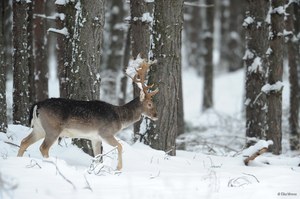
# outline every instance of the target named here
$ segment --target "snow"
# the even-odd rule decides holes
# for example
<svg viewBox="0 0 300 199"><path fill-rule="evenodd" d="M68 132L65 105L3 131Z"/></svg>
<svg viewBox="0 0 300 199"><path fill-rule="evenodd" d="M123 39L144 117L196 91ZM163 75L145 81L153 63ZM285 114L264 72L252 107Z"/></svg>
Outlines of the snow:
<svg viewBox="0 0 300 199"><path fill-rule="evenodd" d="M56 0L55 3L57 5L65 5L70 1L68 0Z"/></svg>
<svg viewBox="0 0 300 199"><path fill-rule="evenodd" d="M254 58L254 54L248 49L246 49L245 54L243 57L243 60L253 59Z"/></svg>
<svg viewBox="0 0 300 199"><path fill-rule="evenodd" d="M248 71L250 72L254 72L254 73L258 71L260 72L263 71L262 65L262 61L260 57L255 57L255 59L253 61L252 65L248 67Z"/></svg>
<svg viewBox="0 0 300 199"><path fill-rule="evenodd" d="M285 16L286 12L284 6L280 6L275 8L274 8L272 12L272 13L276 13L282 15L280 14L284 14Z"/></svg>
<svg viewBox="0 0 300 199"><path fill-rule="evenodd" d="M259 140L256 144L244 150L243 151L242 153L243 157L246 157L250 156L254 154L260 150L264 148L268 148L268 146L273 144L274 143L270 140L267 141L263 140Z"/></svg>
<svg viewBox="0 0 300 199"><path fill-rule="evenodd" d="M18 147L9 143L19 145L21 141L29 132L30 128L18 125L9 125L7 134L0 133L0 199L7 199L54 199L58 198L71 199L93 199L100 198L119 199L142 199L146 198L169 199L220 198L225 199L256 198L300 198L300 170L299 165L300 161L299 152L293 153L285 150L283 155L277 156L267 153L262 154L245 166L243 161L248 149L248 154L261 147L265 147L270 143L266 141L259 141L255 147L244 150L245 136L244 122L242 118L244 95L244 69L224 75L217 75L214 81L214 96L215 108L201 113L203 80L193 69L185 69L183 76L185 120L191 129L181 138L188 139L195 143L195 139L202 141L184 150L177 150L177 156L171 157L162 151L155 150L139 142L132 144L132 129L126 129L117 135L123 147L123 168L121 173L115 171L118 156L113 148L104 143L104 153L108 153L103 163L92 163L93 159L71 144L70 139L63 139L60 144L54 143L50 150L50 158L46 159L42 158L39 149L42 140L29 147L25 153L24 157L16 157ZM283 107L286 107L288 86L284 86L283 93ZM129 64L132 69L142 58L137 58ZM287 139L284 135L284 144Z"/></svg>
<svg viewBox="0 0 300 199"><path fill-rule="evenodd" d="M241 156L235 157L226 157L210 156L198 153L178 151L176 157L171 157L160 151L154 150L140 143L132 145L122 142L124 150L123 156L124 168L121 173L107 172L94 172L88 173L92 158L86 155L78 149L70 144L69 140L63 141L62 145L54 144L50 151L51 158L43 159L39 153L38 148L41 142L35 144L27 150L24 157L20 158L16 157L17 147L4 143L4 140L18 144L23 137L28 133L28 128L10 125L8 135L14 139L7 138L4 134L0 134L1 139L0 144L1 153L0 164L0 180L4 185L0 187L0 198L63 198L67 199L92 198L126 198L131 199L140 198L229 198L240 198L240 193L249 198L261 198L266 196L270 198L276 198L278 193L287 194L296 194L296 198L300 196L299 187L300 170L298 166L300 159L296 158L277 157L268 155L262 161L267 158L273 165L259 165L256 159L257 165L248 167L243 164ZM105 161L109 169L115 162ZM112 150L109 146L104 145L106 151Z"/></svg>
<svg viewBox="0 0 300 199"><path fill-rule="evenodd" d="M284 86L284 85L281 81L277 81L276 83L271 85L267 83L268 84L266 84L262 87L261 91L267 94L273 91L278 92L282 90Z"/></svg>
<svg viewBox="0 0 300 199"><path fill-rule="evenodd" d="M67 28L65 27L61 29L51 28L48 29L48 32L52 32L65 35L67 38L69 35L69 33Z"/></svg>
<svg viewBox="0 0 300 199"><path fill-rule="evenodd" d="M254 19L251 17L249 16L245 18L243 24L242 25L243 27L247 27L253 23L254 23Z"/></svg>
<svg viewBox="0 0 300 199"><path fill-rule="evenodd" d="M273 51L271 47L269 47L266 52L266 54L267 56L271 55Z"/></svg>

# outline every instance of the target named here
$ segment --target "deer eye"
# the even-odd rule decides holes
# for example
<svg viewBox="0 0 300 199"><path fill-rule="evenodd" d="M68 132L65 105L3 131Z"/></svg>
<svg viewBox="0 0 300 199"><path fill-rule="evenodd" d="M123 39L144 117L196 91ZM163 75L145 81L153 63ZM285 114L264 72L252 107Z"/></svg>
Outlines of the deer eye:
<svg viewBox="0 0 300 199"><path fill-rule="evenodd" d="M149 103L147 104L148 108L152 108L153 104L152 106L152 103Z"/></svg>

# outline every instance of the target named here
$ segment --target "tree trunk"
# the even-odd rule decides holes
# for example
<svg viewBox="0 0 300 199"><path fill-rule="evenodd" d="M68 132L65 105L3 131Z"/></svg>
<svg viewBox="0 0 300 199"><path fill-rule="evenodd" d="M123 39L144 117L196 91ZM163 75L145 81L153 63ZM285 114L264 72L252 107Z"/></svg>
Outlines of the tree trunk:
<svg viewBox="0 0 300 199"><path fill-rule="evenodd" d="M11 10L8 1L1 1L0 6L0 132L5 132L7 127L7 114L6 93L6 84L7 78L6 80L7 73L9 54L8 55L9 49L9 43L8 39L6 35L10 30L8 30L8 26L7 25L10 17L9 12Z"/></svg>
<svg viewBox="0 0 300 199"><path fill-rule="evenodd" d="M220 21L221 30L220 37L221 35L220 41L221 39L220 52L220 58L221 68L219 69L227 70L229 67L229 60L228 58L230 55L231 50L227 44L228 44L230 36L229 25L230 27L230 8L231 0L218 0L220 5L221 12ZM240 1L239 4L240 6Z"/></svg>
<svg viewBox="0 0 300 199"><path fill-rule="evenodd" d="M204 74L204 87L203 92L204 90L203 101L203 108L204 112L207 109L212 108L213 104L213 44L214 24L214 6L210 7L206 7L206 23L204 26L204 40L206 52L204 56L205 61ZM214 0L206 0L206 4L209 5L214 4Z"/></svg>
<svg viewBox="0 0 300 199"><path fill-rule="evenodd" d="M35 80L36 100L39 101L43 100L47 98L48 98L48 50L46 46L46 33L47 35L45 24L46 26L46 20L41 16L45 14L45 0L36 0L35 2L34 0L34 5L33 11L35 15L33 19L34 26L33 30L34 36L34 60L35 76Z"/></svg>
<svg viewBox="0 0 300 199"><path fill-rule="evenodd" d="M68 98L80 100L99 100L100 96L100 60L101 50L102 34L104 23L104 0L95 0L91 1L78 1L73 9L76 8L74 31L71 39L72 43L72 61L70 64L70 70L67 83ZM87 153L94 156L90 140L80 139L74 139L74 143L81 148Z"/></svg>
<svg viewBox="0 0 300 199"><path fill-rule="evenodd" d="M300 6L294 2L290 4L286 9L287 14L285 22L286 24L286 31L291 33L286 36L286 43L288 54L289 71L290 93L290 105L289 116L290 140L290 146L291 150L300 150L300 140L299 123L298 125L299 117L299 93L298 76L297 67L300 67L299 44L299 40L296 39L298 33L296 32L295 27L295 22L296 16L294 12L297 8L295 7Z"/></svg>
<svg viewBox="0 0 300 199"><path fill-rule="evenodd" d="M124 50L126 27L123 21L126 13L124 9L124 5L123 1L117 0L113 0L108 2L107 8L107 13L108 19L106 24L107 28L107 33L108 38L103 42L108 41L108 48L103 52L106 52L106 56L107 60L104 67L101 72L103 77L101 83L101 100L108 101L113 104L117 105L119 100L118 98L120 90L118 88L120 80L120 74L122 70L123 62Z"/></svg>
<svg viewBox="0 0 300 199"><path fill-rule="evenodd" d="M57 60L58 76L60 88L60 97L68 98L70 94L69 84L70 79L69 78L71 70L71 63L73 62L72 58L72 47L73 43L72 39L74 35L75 13L75 2L70 2L65 5L56 4L56 11L61 14L65 14L65 17L58 17L56 20L56 28L59 30L67 30L67 34L49 33L52 34L56 34L57 40L57 48L56 52L57 56Z"/></svg>
<svg viewBox="0 0 300 199"><path fill-rule="evenodd" d="M159 92L154 98L154 102L157 107L159 117L158 121L150 123L147 133L150 146L156 149L167 151L171 155L176 155L176 145L175 141L178 130L178 105L180 100L182 100L181 96L179 96L180 89L179 84L181 76L181 35L183 20L183 1L179 0L175 1L171 0L163 0L159 1L155 1L154 24L153 28L154 32L153 38L154 42L154 50L153 48L154 57L157 61L157 64L152 67L150 73L149 82L158 84Z"/></svg>
<svg viewBox="0 0 300 199"><path fill-rule="evenodd" d="M283 55L284 39L282 34L284 29L284 14L279 11L275 10L285 5L285 0L277 0L275 1L271 1L272 12L271 13L271 29L269 35L269 41L271 52L268 58L269 64L270 62L268 77L268 82L271 86L279 82L282 82L283 66ZM268 123L267 138L272 140L273 144L270 148L274 154L280 154L281 152L282 128L281 129L282 117L282 89L277 89L272 91L267 95L268 105L267 121Z"/></svg>
<svg viewBox="0 0 300 199"><path fill-rule="evenodd" d="M244 10L245 5L244 1L236 0L231 0L230 3L230 12L229 31L229 35L227 47L230 49L227 53L228 53L227 57L228 61L228 70L231 71L235 71L243 67L243 59L242 61L244 47L243 42L244 32L243 34L242 27L239 25L242 24L243 16L245 9Z"/></svg>
<svg viewBox="0 0 300 199"><path fill-rule="evenodd" d="M83 100L99 100L100 96L100 60L101 50L102 34L104 22L104 0L94 0L92 1L78 1L75 6L76 12L75 18L74 31L72 41L72 61L70 67L71 68L69 78L68 91L68 98Z"/></svg>
<svg viewBox="0 0 300 199"><path fill-rule="evenodd" d="M194 67L200 75L203 70L203 66L204 64L203 56L204 46L202 42L202 38L200 33L202 32L203 14L204 8L202 8L195 6L184 6L186 15L185 13L184 31L185 35L184 40L185 40L183 44L185 49L187 59L187 63L189 67ZM196 3L201 2L197 0L197 1L193 2ZM201 3L203 3L204 4L202 0Z"/></svg>
<svg viewBox="0 0 300 199"><path fill-rule="evenodd" d="M148 12L147 11L146 1L135 0L131 0L130 3L131 19L130 23L131 37L131 48L132 52L131 53L133 58L136 58L140 53L142 57L147 59L150 48L150 31L149 26L150 24L146 21L142 21L143 14ZM140 133L140 126L142 122L142 119L134 124L134 132L136 139ZM134 92L133 93L133 97L135 97L139 96L140 91L138 87L133 83Z"/></svg>
<svg viewBox="0 0 300 199"><path fill-rule="evenodd" d="M247 146L251 145L255 143L255 139L252 138L262 139L266 137L266 128L267 124L266 119L267 104L266 97L265 93L261 92L261 88L265 85L266 80L265 76L266 76L267 67L266 54L268 47L268 26L265 21L270 5L268 0L264 0L255 2L251 0L247 0L247 7L246 16L243 23L246 33L246 50L245 54L243 58L245 62L246 70L246 103L245 101L246 109L246 135L249 140L247 140Z"/></svg>
<svg viewBox="0 0 300 199"><path fill-rule="evenodd" d="M131 44L130 34L131 30L130 26L127 32L125 45L124 49L123 64L123 70L125 71L129 63L130 58ZM121 79L121 85L119 99L119 104L121 105L126 103L127 95L127 83L128 79L126 75L124 73Z"/></svg>
<svg viewBox="0 0 300 199"><path fill-rule="evenodd" d="M13 99L13 119L15 123L28 124L27 117L31 103L30 99L32 95L31 93L32 87L31 83L33 79L33 76L31 76L28 56L29 52L28 45L30 45L28 38L28 13L29 5L27 5L26 0L20 1L13 1L13 14L14 12L13 21L13 45L14 49L13 62L13 78L14 82Z"/></svg>

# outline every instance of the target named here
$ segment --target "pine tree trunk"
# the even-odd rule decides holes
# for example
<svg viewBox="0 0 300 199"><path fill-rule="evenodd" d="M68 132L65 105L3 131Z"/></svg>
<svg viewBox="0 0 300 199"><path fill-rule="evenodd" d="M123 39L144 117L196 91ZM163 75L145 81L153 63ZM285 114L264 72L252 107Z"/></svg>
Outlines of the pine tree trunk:
<svg viewBox="0 0 300 199"><path fill-rule="evenodd" d="M124 9L124 5L123 1L117 0L113 0L108 2L107 9L107 13L108 19L106 25L108 29L106 33L108 37L105 40L109 41L108 48L104 52L106 51L106 56L107 60L104 67L101 72L103 77L101 84L101 100L108 101L113 104L118 105L119 99L119 79L123 64L124 48L126 32L125 25L123 20L126 13Z"/></svg>
<svg viewBox="0 0 300 199"><path fill-rule="evenodd" d="M43 0L37 0L39 1L34 1L34 5L33 11L35 15L34 19L33 20L34 26L33 30L34 34L34 58L35 78L36 100L39 101L43 100L47 98L48 98L48 50L46 46L46 41L47 43L46 36L47 32L46 31L46 20L42 17L38 15L44 15L45 13L45 1Z"/></svg>
<svg viewBox="0 0 300 199"><path fill-rule="evenodd" d="M6 16L8 15L6 14L8 5L7 1L1 1L0 4L0 132L4 132L6 131L7 123L7 114L6 93L6 82L7 68L6 57L8 49L7 43L5 35L5 24L7 20Z"/></svg>
<svg viewBox="0 0 300 199"><path fill-rule="evenodd" d="M200 75L203 70L204 61L203 58L203 48L204 48L201 35L200 32L202 32L203 14L204 9L196 6L187 6L186 5L185 10L186 15L184 25L185 40L183 44L185 49L187 59L187 63L189 67L193 67L197 70ZM197 3L201 1L196 1L193 3Z"/></svg>
<svg viewBox="0 0 300 199"><path fill-rule="evenodd" d="M102 34L104 23L104 0L95 0L91 1L77 1L75 7L76 11L75 18L74 31L71 39L72 41L72 61L70 67L70 72L68 77L67 86L69 92L67 94L68 98L80 100L99 100L100 96L100 62L101 50ZM91 142L90 140L80 139L74 139L74 143L81 148L87 153L93 156L93 152Z"/></svg>
<svg viewBox="0 0 300 199"><path fill-rule="evenodd" d="M64 30L64 29L68 31L66 35L62 34L52 33L50 34L56 34L57 40L57 50L56 52L57 56L57 60L58 76L60 88L60 97L69 98L70 92L70 81L69 77L71 72L71 65L73 61L72 52L73 39L74 35L75 13L75 2L70 2L65 5L56 4L56 9L57 13L65 14L65 18L58 17L56 20L56 29L60 30Z"/></svg>
<svg viewBox="0 0 300 199"><path fill-rule="evenodd" d="M297 35L295 28L295 22L296 16L294 12L297 8L295 7L300 6L295 3L292 3L285 9L288 14L285 21L286 25L286 31L292 33L287 35L286 40L287 49L288 53L289 73L290 91L290 106L289 115L290 139L290 146L291 150L300 150L300 134L298 120L299 122L299 95L298 74L297 67L300 67L299 45L299 41L295 39Z"/></svg>
<svg viewBox="0 0 300 199"><path fill-rule="evenodd" d="M131 54L133 58L136 58L139 53L142 57L147 59L150 48L150 34L149 23L144 21L143 23L142 18L143 14L147 12L147 8L146 3L145 1L135 0L131 0L130 3L131 19L130 23L131 43ZM142 119L134 124L134 132L136 139L140 133L140 126L142 122ZM140 89L133 82L133 97L137 97L140 93Z"/></svg>
<svg viewBox="0 0 300 199"><path fill-rule="evenodd" d="M251 138L255 138L260 139L266 138L266 124L267 126L266 117L267 105L266 96L262 91L261 93L261 88L265 85L266 79L265 77L267 69L266 54L268 47L268 26L265 21L269 7L269 1L265 0L256 2L249 0L247 2L247 9L245 19L243 23L246 33L246 50L245 54L243 58L245 62L246 70L246 103L245 101L246 109L246 134L247 138L250 138L247 144L248 146L256 143ZM252 19L255 20L251 23L250 23Z"/></svg>
<svg viewBox="0 0 300 199"><path fill-rule="evenodd" d="M227 47L230 49L227 53L228 53L227 60L228 58L228 70L231 71L235 71L242 68L243 66L243 62L242 60L244 47L243 42L244 32L243 34L242 27L239 25L242 24L243 16L245 9L245 5L244 1L236 0L231 0L230 3L230 12L229 31L229 35Z"/></svg>
<svg viewBox="0 0 300 199"><path fill-rule="evenodd" d="M18 2L14 1L13 4L13 40L14 53L13 58L13 78L14 82L13 99L13 119L15 123L28 124L27 117L29 112L29 108L32 102L30 101L32 95L31 93L33 76L30 72L30 66L28 54L29 54L28 43L28 17L29 17L28 13L29 5L25 2L27 1L23 0Z"/></svg>
<svg viewBox="0 0 300 199"><path fill-rule="evenodd" d="M219 69L226 69L226 71L229 67L229 62L228 58L230 55L231 50L227 44L228 44L230 36L229 25L230 27L230 8L231 0L218 0L218 1L220 8L221 15L220 18L221 33L220 34L221 38L220 53L220 58L221 68Z"/></svg>
<svg viewBox="0 0 300 199"><path fill-rule="evenodd" d="M181 35L183 20L183 1L179 0L175 1L171 0L164 0L160 1L155 1L154 24L153 31L154 29L154 50L153 48L154 57L157 61L157 65L153 66L150 72L149 82L155 82L159 88L159 93L154 97L154 101L157 107L159 117L158 121L150 123L147 133L150 146L156 149L167 151L171 155L176 155L176 145L175 141L178 130L178 105L180 100L182 100L179 95L180 90L179 85L181 74Z"/></svg>
<svg viewBox="0 0 300 199"><path fill-rule="evenodd" d="M204 26L204 40L206 52L204 56L205 63L204 72L204 87L203 92L204 90L203 99L203 108L204 112L207 109L212 108L213 104L213 43L214 23L214 8L213 6L211 7L207 7L206 10L206 23ZM206 4L209 5L214 4L214 0L206 0Z"/></svg>
<svg viewBox="0 0 300 199"><path fill-rule="evenodd" d="M102 34L104 22L104 0L94 0L92 1L77 1L81 3L81 7L77 9L78 3L75 7L76 11L75 18L74 31L72 39L72 61L70 67L69 81L68 88L69 92L68 94L68 98L83 100L99 100L100 96L100 60L101 50Z"/></svg>
<svg viewBox="0 0 300 199"><path fill-rule="evenodd" d="M275 1L271 1L271 5L273 12L271 12L271 28L269 36L269 42L272 53L269 55L268 60L270 64L269 68L268 78L268 82L271 86L278 82L282 82L283 66L283 55L284 39L282 34L284 29L284 15L279 11L273 10L280 7L280 6L284 7L285 3L285 0L277 0ZM280 154L281 152L282 129L281 125L282 121L282 90L275 90L277 91L272 91L267 95L268 105L267 121L268 123L267 138L272 140L273 144L270 148L274 154Z"/></svg>

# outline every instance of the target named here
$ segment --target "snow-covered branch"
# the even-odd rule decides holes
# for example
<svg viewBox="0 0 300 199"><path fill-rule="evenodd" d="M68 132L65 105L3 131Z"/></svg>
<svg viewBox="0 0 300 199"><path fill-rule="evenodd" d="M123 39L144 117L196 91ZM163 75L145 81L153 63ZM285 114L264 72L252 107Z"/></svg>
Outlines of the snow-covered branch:
<svg viewBox="0 0 300 199"><path fill-rule="evenodd" d="M267 94L269 94L271 92L281 92L284 86L282 82L281 81L277 81L276 83L271 85L267 83L267 84L264 85L261 89L261 91Z"/></svg>
<svg viewBox="0 0 300 199"><path fill-rule="evenodd" d="M242 154L243 157L247 157L244 160L245 165L248 165L250 161L254 160L256 157L266 152L267 151L269 146L273 144L273 141L269 140L267 141L263 140L259 140L254 146L251 146L243 151Z"/></svg>
<svg viewBox="0 0 300 199"><path fill-rule="evenodd" d="M51 32L64 35L67 37L69 37L69 33L67 28L65 27L61 29L51 28L48 29L48 32Z"/></svg>

